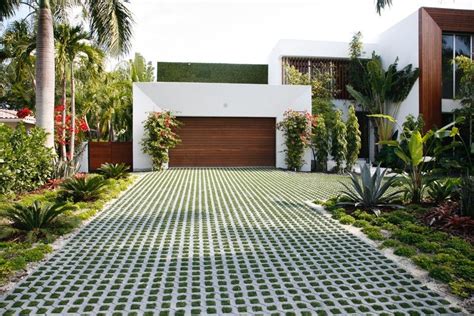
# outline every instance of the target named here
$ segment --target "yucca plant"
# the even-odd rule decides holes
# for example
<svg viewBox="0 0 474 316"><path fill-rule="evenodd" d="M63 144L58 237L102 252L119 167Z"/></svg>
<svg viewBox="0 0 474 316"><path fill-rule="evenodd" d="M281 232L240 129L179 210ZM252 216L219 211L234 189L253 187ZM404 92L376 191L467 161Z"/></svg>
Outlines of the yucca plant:
<svg viewBox="0 0 474 316"><path fill-rule="evenodd" d="M109 163L105 163L101 165L101 166L98 170L98 171L104 178L109 179L121 179L126 178L129 176L128 169L129 171L129 166L123 163L115 164Z"/></svg>
<svg viewBox="0 0 474 316"><path fill-rule="evenodd" d="M371 165L365 164L361 166L361 171L360 176L355 173L350 173L351 182L351 186L341 182L345 189L342 192L344 201L337 204L342 205L351 205L357 207L361 207L370 209L382 207L402 208L402 206L397 204L392 204L392 202L401 191L395 191L387 193L388 189L393 186L397 180L395 176L385 179L386 170L382 171L378 165L373 175L371 175L370 166Z"/></svg>
<svg viewBox="0 0 474 316"><path fill-rule="evenodd" d="M41 203L36 201L31 205L26 206L18 203L6 210L6 211L3 215L6 219L12 222L12 226L18 229L26 231L36 231L45 228L49 228L56 218L67 211L74 209L74 206L64 203Z"/></svg>
<svg viewBox="0 0 474 316"><path fill-rule="evenodd" d="M92 201L98 199L103 192L106 182L102 176L89 176L85 177L77 177L71 178L65 181L61 186L61 193L64 197L68 198L72 198L73 202L88 201Z"/></svg>

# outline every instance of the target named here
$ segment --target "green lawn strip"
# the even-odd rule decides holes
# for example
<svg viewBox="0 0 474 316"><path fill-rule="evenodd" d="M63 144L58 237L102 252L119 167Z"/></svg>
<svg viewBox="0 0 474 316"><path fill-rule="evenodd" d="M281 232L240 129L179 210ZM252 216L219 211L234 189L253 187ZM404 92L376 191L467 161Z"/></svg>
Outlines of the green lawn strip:
<svg viewBox="0 0 474 316"><path fill-rule="evenodd" d="M471 297L474 293L474 246L461 238L452 236L445 232L435 230L419 222L414 214L424 211L419 207L403 210L398 210L383 214L379 217L360 210L353 211L349 216L344 209L336 206L333 198L323 203L334 219L338 220L342 223L362 228L362 230L370 239L382 241L381 247L389 247L394 250L394 254L409 258L419 267L427 271L431 277L448 285L452 293L462 298Z"/></svg>
<svg viewBox="0 0 474 316"><path fill-rule="evenodd" d="M65 214L59 217L52 228L45 229L43 238L37 240L27 233L20 232L9 226L7 222L2 222L0 226L0 239L8 240L0 243L0 285L4 285L19 271L24 270L28 263L36 262L42 260L49 253L53 250L49 244L53 242L59 237L70 232L81 225L83 221L88 220L103 208L107 202L115 198L131 184L133 183L135 177L130 177L126 179L117 180L109 179L101 198L93 202L86 202L70 203L76 206L77 210ZM25 205L30 205L35 201L46 202L44 203L53 202L58 198L58 190L49 190L41 193L37 193L20 196L15 202ZM13 204L12 202L7 202L1 197L0 212L2 212Z"/></svg>

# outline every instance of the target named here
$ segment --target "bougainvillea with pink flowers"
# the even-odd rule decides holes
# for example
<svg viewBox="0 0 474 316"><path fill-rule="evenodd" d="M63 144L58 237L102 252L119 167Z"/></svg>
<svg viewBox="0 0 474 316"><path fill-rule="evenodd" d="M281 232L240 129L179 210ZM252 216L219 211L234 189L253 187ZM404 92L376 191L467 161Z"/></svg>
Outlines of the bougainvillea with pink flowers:
<svg viewBox="0 0 474 316"><path fill-rule="evenodd" d="M311 141L311 135L312 127L315 121L312 115L306 111L302 112L296 111L289 109L284 114L283 120L277 124L277 129L281 130L284 134L286 147L286 160L287 168L291 170L299 171L305 162L303 158L305 148L309 146Z"/></svg>

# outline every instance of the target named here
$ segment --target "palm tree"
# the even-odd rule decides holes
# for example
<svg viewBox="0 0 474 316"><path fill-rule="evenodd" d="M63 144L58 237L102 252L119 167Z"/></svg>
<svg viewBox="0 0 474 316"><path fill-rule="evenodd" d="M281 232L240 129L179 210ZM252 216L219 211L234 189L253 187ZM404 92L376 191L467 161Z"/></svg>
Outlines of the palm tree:
<svg viewBox="0 0 474 316"><path fill-rule="evenodd" d="M0 20L13 16L18 8L22 5L27 5L36 10L37 24L36 67L36 109L37 125L45 129L49 133L46 142L46 146L54 148L54 102L55 74L53 20L51 4L58 8L75 5L80 5L88 15L91 30L95 38L102 47L113 54L127 52L130 46L132 18L131 12L125 5L126 0L20 0L1 0L0 5Z"/></svg>
<svg viewBox="0 0 474 316"><path fill-rule="evenodd" d="M66 83L67 69L69 66L71 98L71 124L70 147L70 160L74 160L75 146L75 132L76 130L75 121L76 116L75 95L76 90L75 85L75 64L79 62L85 63L90 68L97 65L101 72L102 66L103 54L100 49L94 46L90 45L91 36L83 30L81 26L72 26L65 24L61 24L56 27L55 33L58 61L62 64L61 68L63 72L63 103L64 107L63 114L63 124L65 124L66 102ZM63 154L65 154L65 145L63 148Z"/></svg>
<svg viewBox="0 0 474 316"><path fill-rule="evenodd" d="M376 9L378 14L381 15L381 11L386 7L390 7L392 4L392 0L376 0Z"/></svg>

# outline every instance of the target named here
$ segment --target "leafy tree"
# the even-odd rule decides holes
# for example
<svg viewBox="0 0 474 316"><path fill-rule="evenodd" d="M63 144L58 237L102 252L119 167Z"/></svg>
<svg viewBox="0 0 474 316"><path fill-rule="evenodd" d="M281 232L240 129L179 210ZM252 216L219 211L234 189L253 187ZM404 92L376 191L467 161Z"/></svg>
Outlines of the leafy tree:
<svg viewBox="0 0 474 316"><path fill-rule="evenodd" d="M355 108L352 104L349 108L348 117L346 124L347 140L347 146L346 169L349 171L351 171L359 155L361 147L361 134L358 121L356 114Z"/></svg>
<svg viewBox="0 0 474 316"><path fill-rule="evenodd" d="M52 148L54 144L54 129L55 65L54 57L53 8L57 13L65 12L66 8L77 5L82 7L90 23L90 28L94 36L100 45L108 51L114 54L127 52L130 46L132 17L131 13L124 3L127 0L65 0L61 1L45 0L1 0L0 5L0 20L13 16L18 8L22 5L27 5L35 9L37 34L36 53L36 113L37 125L45 129L48 134L46 145Z"/></svg>
<svg viewBox="0 0 474 316"><path fill-rule="evenodd" d="M395 117L401 104L407 97L419 75L419 69L414 67L410 64L406 66L402 69L398 71L398 59L385 70L382 65L381 57L373 53L370 62L369 60L363 69L364 76L363 87L357 90L351 85L347 85L347 90L358 103L368 112L372 114L386 114ZM390 121L374 116L374 121L377 128L378 140L382 141L389 140L392 138L394 124Z"/></svg>
<svg viewBox="0 0 474 316"><path fill-rule="evenodd" d="M336 163L335 170L336 172L340 172L343 170L342 165L346 158L347 152L346 127L342 119L342 111L337 110L335 115L334 126L331 136L331 154Z"/></svg>
<svg viewBox="0 0 474 316"><path fill-rule="evenodd" d="M329 136L327 128L325 122L325 118L324 114L320 114L315 116L313 131L311 148L312 148L316 163L316 170L326 172L327 170L327 163L329 151Z"/></svg>
<svg viewBox="0 0 474 316"><path fill-rule="evenodd" d="M132 82L150 82L154 81L154 68L151 62L147 63L144 57L139 53L135 53L134 59L129 60L130 69L130 73Z"/></svg>

